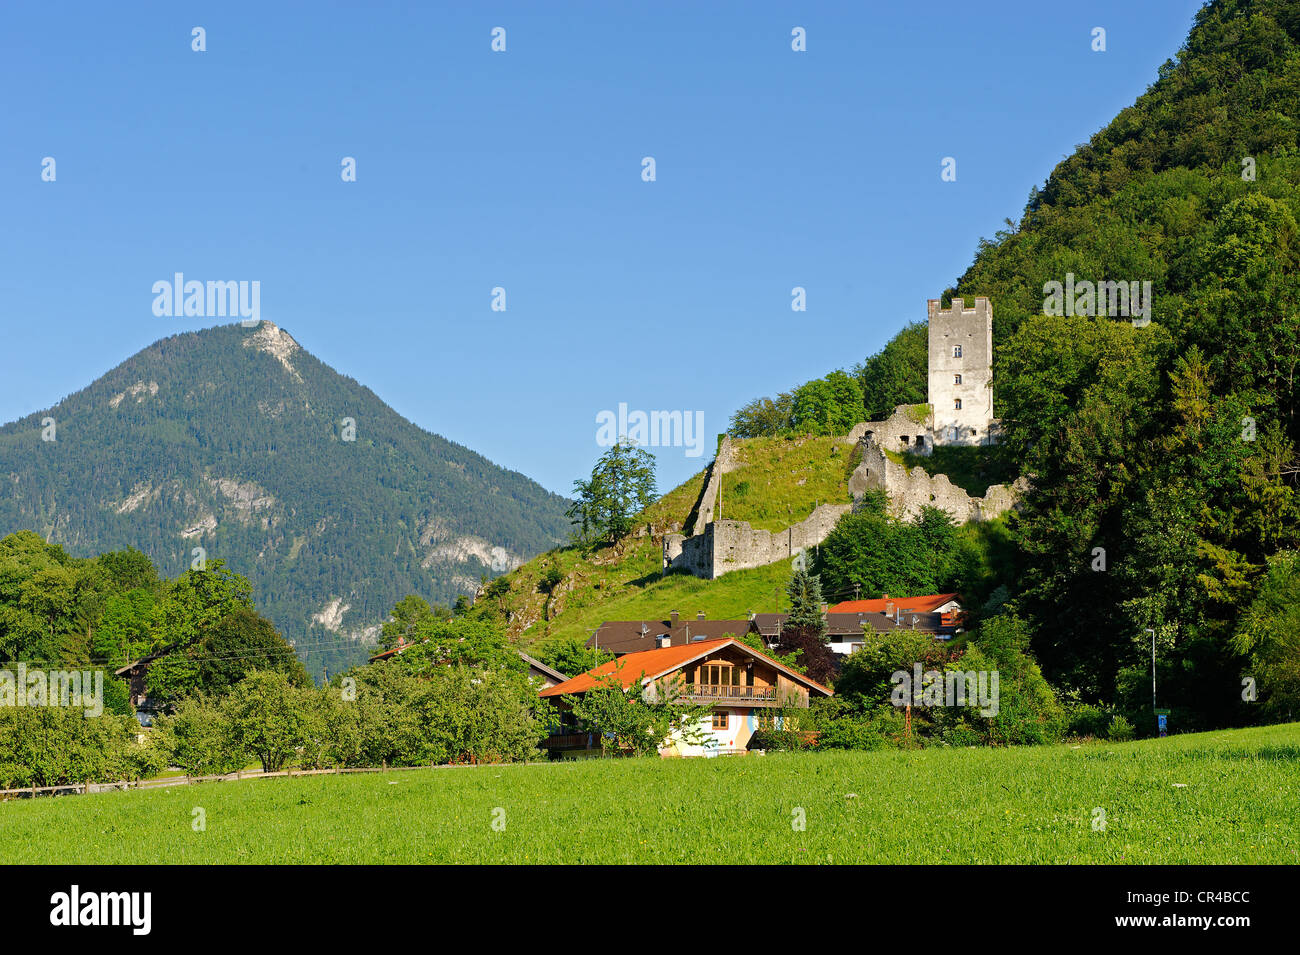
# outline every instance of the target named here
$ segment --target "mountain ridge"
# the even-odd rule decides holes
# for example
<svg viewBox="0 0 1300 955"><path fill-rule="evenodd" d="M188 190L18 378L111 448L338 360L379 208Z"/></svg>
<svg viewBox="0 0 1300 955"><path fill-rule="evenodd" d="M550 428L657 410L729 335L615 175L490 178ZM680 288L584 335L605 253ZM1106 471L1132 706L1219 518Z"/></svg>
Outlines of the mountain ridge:
<svg viewBox="0 0 1300 955"><path fill-rule="evenodd" d="M368 387L322 363L280 327L264 320L251 329L236 324L180 333L158 340L51 407L0 426L0 534L28 528L80 555L132 545L146 552L165 574L187 570L201 546L207 559L221 557L253 583L256 602L299 648L313 673L354 662L395 601L410 592L445 603L564 539L566 499L401 416Z"/></svg>

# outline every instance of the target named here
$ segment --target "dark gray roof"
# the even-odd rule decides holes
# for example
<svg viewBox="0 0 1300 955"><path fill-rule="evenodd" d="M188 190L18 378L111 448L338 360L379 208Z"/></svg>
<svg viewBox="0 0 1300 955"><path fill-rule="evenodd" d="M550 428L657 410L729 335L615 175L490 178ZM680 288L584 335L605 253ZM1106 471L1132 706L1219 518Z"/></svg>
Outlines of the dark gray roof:
<svg viewBox="0 0 1300 955"><path fill-rule="evenodd" d="M565 682L570 678L549 667L522 651L517 651L520 657L531 667L559 682Z"/></svg>
<svg viewBox="0 0 1300 955"><path fill-rule="evenodd" d="M670 646L678 646L701 640L718 639L728 635L739 638L752 630L750 620L714 620L680 619L675 625L671 620L605 621L594 636L589 637L586 645L613 652L616 656L658 648L660 635L668 635Z"/></svg>

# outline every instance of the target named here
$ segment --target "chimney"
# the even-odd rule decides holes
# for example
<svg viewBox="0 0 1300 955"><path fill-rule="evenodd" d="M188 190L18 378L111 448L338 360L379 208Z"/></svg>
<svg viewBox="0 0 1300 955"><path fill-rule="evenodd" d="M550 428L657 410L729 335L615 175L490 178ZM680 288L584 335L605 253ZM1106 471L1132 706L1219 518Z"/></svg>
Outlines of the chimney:
<svg viewBox="0 0 1300 955"><path fill-rule="evenodd" d="M675 626L679 623L679 615L678 611L674 610L670 614L671 623Z"/></svg>
<svg viewBox="0 0 1300 955"><path fill-rule="evenodd" d="M706 619L705 612L699 611L697 614L697 620L702 621Z"/></svg>
<svg viewBox="0 0 1300 955"><path fill-rule="evenodd" d="M659 634L656 639L658 648L665 648L671 646L671 635L666 633L664 634Z"/></svg>
<svg viewBox="0 0 1300 955"><path fill-rule="evenodd" d="M892 601L888 601L885 606L884 614L887 616L890 616L894 614L895 606Z"/></svg>

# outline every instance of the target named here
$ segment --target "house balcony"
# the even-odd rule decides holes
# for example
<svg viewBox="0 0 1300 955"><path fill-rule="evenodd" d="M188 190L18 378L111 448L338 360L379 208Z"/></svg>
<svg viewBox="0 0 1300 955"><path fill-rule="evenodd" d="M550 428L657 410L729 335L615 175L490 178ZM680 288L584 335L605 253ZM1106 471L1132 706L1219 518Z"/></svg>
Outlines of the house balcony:
<svg viewBox="0 0 1300 955"><path fill-rule="evenodd" d="M778 704L775 687L693 684L686 684L684 688L685 696L696 702L727 703L743 703L753 705L761 705L774 706Z"/></svg>

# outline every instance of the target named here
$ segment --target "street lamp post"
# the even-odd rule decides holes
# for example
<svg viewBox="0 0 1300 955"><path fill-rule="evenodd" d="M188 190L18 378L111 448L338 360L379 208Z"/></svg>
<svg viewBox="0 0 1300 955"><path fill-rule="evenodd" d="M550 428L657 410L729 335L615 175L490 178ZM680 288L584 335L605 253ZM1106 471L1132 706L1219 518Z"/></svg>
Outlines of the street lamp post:
<svg viewBox="0 0 1300 955"><path fill-rule="evenodd" d="M1156 655L1155 632L1154 628L1146 628L1146 632L1151 633L1151 639L1152 679L1152 699L1153 713L1156 708Z"/></svg>

